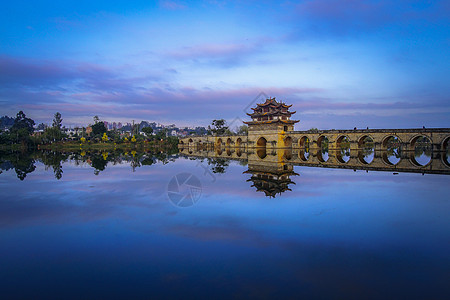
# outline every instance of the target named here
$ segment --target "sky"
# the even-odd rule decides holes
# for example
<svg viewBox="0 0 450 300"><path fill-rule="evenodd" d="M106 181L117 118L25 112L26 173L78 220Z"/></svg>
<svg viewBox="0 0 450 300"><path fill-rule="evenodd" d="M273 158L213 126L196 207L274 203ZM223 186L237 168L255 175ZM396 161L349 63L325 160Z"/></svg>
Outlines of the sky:
<svg viewBox="0 0 450 300"><path fill-rule="evenodd" d="M61 112L65 126L85 125L93 122L94 114L106 121L127 122L144 120L183 126L207 126L214 119L226 119L233 127L248 119L247 112L267 95L292 105L297 130L318 129L444 127L449 127L450 103L450 1L319 0L313 1L68 1L16 1L3 2L0 15L0 115L14 116L20 109L37 122L51 123L55 112Z"/></svg>

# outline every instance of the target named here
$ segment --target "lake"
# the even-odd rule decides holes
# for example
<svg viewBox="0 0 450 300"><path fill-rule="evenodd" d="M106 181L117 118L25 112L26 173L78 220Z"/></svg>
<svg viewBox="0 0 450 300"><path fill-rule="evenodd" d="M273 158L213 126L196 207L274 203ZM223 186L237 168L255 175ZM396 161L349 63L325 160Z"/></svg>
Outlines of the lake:
<svg viewBox="0 0 450 300"><path fill-rule="evenodd" d="M44 298L48 299L113 298L147 299L166 298L246 298L401 299L448 299L450 292L450 205L448 173L430 174L294 165L283 159L272 163L246 158L231 160L215 157L201 157L175 153L61 153L7 154L1 159L0 189L0 292L7 299ZM423 153L418 153L417 160L423 159Z"/></svg>

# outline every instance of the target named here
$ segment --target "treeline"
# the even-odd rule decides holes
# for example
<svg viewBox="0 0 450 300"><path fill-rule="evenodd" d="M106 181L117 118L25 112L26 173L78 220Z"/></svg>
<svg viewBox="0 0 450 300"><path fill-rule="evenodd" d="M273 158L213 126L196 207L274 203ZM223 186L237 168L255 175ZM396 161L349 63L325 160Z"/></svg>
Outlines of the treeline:
<svg viewBox="0 0 450 300"><path fill-rule="evenodd" d="M90 144L101 143L113 143L117 144L126 143L135 143L148 142L158 145L162 144L176 146L178 143L178 138L173 136L169 136L166 128L153 135L153 130L150 126L142 129L143 134L139 131L139 127L133 128L132 134L127 134L115 129L108 131L105 125L96 115L94 118L94 124L85 128L78 128L75 134L70 135L66 134L62 124L63 119L59 112L55 113L53 120L52 126L46 126L43 124L39 124L40 132L35 132L35 121L27 117L23 111L19 111L14 119L6 116L1 118L2 126L0 129L0 145L7 145L19 147L22 149L34 149L39 148L39 145L47 145L63 141L63 142L71 140L77 143L86 143Z"/></svg>

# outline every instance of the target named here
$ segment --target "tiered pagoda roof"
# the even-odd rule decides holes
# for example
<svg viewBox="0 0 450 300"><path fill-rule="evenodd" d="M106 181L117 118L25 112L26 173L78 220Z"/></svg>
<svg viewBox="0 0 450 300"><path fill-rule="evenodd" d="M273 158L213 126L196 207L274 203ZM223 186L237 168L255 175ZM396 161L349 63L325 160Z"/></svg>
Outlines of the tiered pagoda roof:
<svg viewBox="0 0 450 300"><path fill-rule="evenodd" d="M275 97L266 99L265 103L259 104L258 103L256 108L252 108L253 113L247 113L247 115L251 117L253 121L245 122L243 123L251 125L256 124L278 123L293 124L299 122L299 121L290 120L291 115L295 114L296 111L290 113L289 108L293 105L286 105L285 103L276 101Z"/></svg>

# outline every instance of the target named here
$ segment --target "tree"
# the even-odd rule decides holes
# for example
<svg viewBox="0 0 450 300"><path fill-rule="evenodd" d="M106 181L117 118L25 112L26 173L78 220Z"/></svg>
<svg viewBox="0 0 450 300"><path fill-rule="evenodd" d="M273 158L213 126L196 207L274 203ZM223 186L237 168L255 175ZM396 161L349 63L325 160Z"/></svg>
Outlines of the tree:
<svg viewBox="0 0 450 300"><path fill-rule="evenodd" d="M94 122L94 124L97 124L100 120L98 116L96 114L93 118Z"/></svg>
<svg viewBox="0 0 450 300"><path fill-rule="evenodd" d="M217 120L213 120L211 124L213 127L212 129L209 125L208 128L208 129L217 135L223 135L226 131L228 128L229 127L224 125L226 125L226 121L223 119L219 119Z"/></svg>
<svg viewBox="0 0 450 300"><path fill-rule="evenodd" d="M43 136L43 140L46 141L56 141L61 140L62 136L62 134L61 130L55 127L49 127L45 129Z"/></svg>
<svg viewBox="0 0 450 300"><path fill-rule="evenodd" d="M155 137L159 140L164 139L167 137L167 131L169 131L165 128L162 129L157 133Z"/></svg>
<svg viewBox="0 0 450 300"><path fill-rule="evenodd" d="M53 125L53 127L59 129L57 130L61 130L62 124L62 118L60 113L58 112L56 112L54 116L52 127Z"/></svg>
<svg viewBox="0 0 450 300"><path fill-rule="evenodd" d="M37 126L37 130L45 130L47 127L47 125L43 123L41 123Z"/></svg>
<svg viewBox="0 0 450 300"><path fill-rule="evenodd" d="M14 124L11 129L12 132L15 132L21 129L25 129L28 133L28 134L32 134L34 132L34 128L35 122L31 119L26 117L25 113L23 111L19 111L16 116L15 121L14 119Z"/></svg>
<svg viewBox="0 0 450 300"><path fill-rule="evenodd" d="M98 122L91 126L93 134L96 135L101 135L107 131L107 130L103 122Z"/></svg>
<svg viewBox="0 0 450 300"><path fill-rule="evenodd" d="M153 129L150 127L145 127L141 130L147 135L145 136L149 136L153 133Z"/></svg>
<svg viewBox="0 0 450 300"><path fill-rule="evenodd" d="M248 135L248 127L247 125L243 125L238 128L236 133L239 135Z"/></svg>

